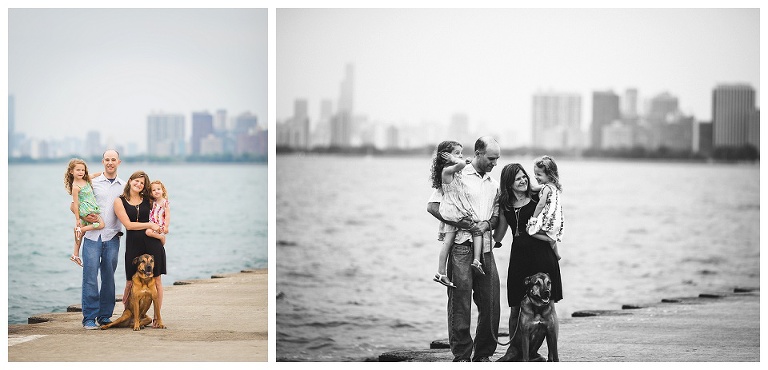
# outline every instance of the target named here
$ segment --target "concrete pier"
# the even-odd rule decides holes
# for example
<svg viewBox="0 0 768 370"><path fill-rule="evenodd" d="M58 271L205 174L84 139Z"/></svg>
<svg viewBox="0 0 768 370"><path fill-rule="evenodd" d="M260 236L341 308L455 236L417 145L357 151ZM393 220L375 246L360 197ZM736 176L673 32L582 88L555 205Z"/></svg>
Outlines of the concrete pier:
<svg viewBox="0 0 768 370"><path fill-rule="evenodd" d="M268 272L264 270L247 270L232 274L215 275L208 279L182 281L164 288L162 316L167 329L155 329L148 327L136 332L129 328L114 328L106 330L85 330L82 326L82 314L78 305L69 306L68 312L34 315L29 321L38 323L22 325L9 325L8 336L8 361L80 361L87 362L114 361L137 362L180 361L268 361ZM123 312L123 304L117 302L112 320L118 318ZM153 316L151 307L148 315Z"/></svg>
<svg viewBox="0 0 768 370"><path fill-rule="evenodd" d="M574 312L572 317L560 317L558 348L560 362L727 362L760 361L760 297L759 288L737 288L730 292L706 292L697 297L665 298L661 302L649 304L627 303L619 310L595 310ZM378 361L452 361L453 357L450 351L447 338L435 341L421 349L407 349L383 353ZM499 346L491 360L495 361L505 353L507 347ZM546 358L548 352L545 342L538 352ZM509 323L504 322L500 325L505 332ZM499 341L508 342L508 334Z"/></svg>

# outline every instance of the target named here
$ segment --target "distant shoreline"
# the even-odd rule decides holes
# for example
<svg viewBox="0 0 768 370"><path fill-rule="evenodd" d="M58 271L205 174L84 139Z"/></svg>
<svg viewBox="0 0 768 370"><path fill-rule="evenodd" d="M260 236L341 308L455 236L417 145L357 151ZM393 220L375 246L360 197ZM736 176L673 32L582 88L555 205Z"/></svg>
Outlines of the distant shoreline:
<svg viewBox="0 0 768 370"><path fill-rule="evenodd" d="M671 157L667 158L657 157L609 157L564 155L550 154L556 157L569 160L589 162L590 161L631 162L647 162L652 163L665 162L715 164L736 164L759 165L761 160L732 159L728 160L724 159L700 158L679 158ZM392 152L370 153L348 152L295 151L288 152L278 152L277 157L299 157L303 156L318 157L349 157L372 158L423 158L432 156L432 152L416 151L398 153ZM505 157L535 157L541 154L514 151L510 151L502 149L501 154L501 161L503 162Z"/></svg>

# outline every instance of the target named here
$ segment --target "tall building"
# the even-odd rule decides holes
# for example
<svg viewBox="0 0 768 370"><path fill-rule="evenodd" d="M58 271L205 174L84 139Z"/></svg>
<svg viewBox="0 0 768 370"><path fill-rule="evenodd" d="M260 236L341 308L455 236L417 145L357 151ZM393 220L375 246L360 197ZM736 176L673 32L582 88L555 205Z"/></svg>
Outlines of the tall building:
<svg viewBox="0 0 768 370"><path fill-rule="evenodd" d="M185 117L180 114L172 114L154 113L147 116L147 154L152 157L173 157L186 155L185 134Z"/></svg>
<svg viewBox="0 0 768 370"><path fill-rule="evenodd" d="M347 64L345 70L345 76L340 85L340 90L337 113L331 120L331 145L339 147L349 147L352 143L352 136L354 121L354 66L351 64Z"/></svg>
<svg viewBox="0 0 768 370"><path fill-rule="evenodd" d="M224 109L218 109L215 114L214 119L214 130L219 133L227 131L227 111Z"/></svg>
<svg viewBox="0 0 768 370"><path fill-rule="evenodd" d="M695 143L698 144L697 147L694 147L694 152L696 152L706 156L710 156L713 151L713 139L712 122L701 122L695 126L697 129L697 135L698 137Z"/></svg>
<svg viewBox="0 0 768 370"><path fill-rule="evenodd" d="M603 127L609 125L616 120L620 119L619 100L619 96L612 91L593 91L591 134L591 146L595 149L602 149L602 135Z"/></svg>
<svg viewBox="0 0 768 370"><path fill-rule="evenodd" d="M11 158L16 145L15 138L15 103L13 95L9 95L8 100L8 158Z"/></svg>
<svg viewBox="0 0 768 370"><path fill-rule="evenodd" d="M748 132L747 144L751 145L756 148L759 153L760 145L760 110L756 109L751 113L749 117Z"/></svg>
<svg viewBox="0 0 768 370"><path fill-rule="evenodd" d="M309 131L310 121L308 113L308 103L306 99L296 99L294 103L293 131L291 141L291 146L295 148L304 149L309 149Z"/></svg>
<svg viewBox="0 0 768 370"><path fill-rule="evenodd" d="M532 119L532 146L547 149L565 149L578 147L580 142L581 110L581 98L579 94L558 93L551 92L535 94L533 98Z"/></svg>
<svg viewBox="0 0 768 370"><path fill-rule="evenodd" d="M235 134L235 136L254 130L258 127L258 116L254 115L249 112L243 112L235 118L233 131Z"/></svg>
<svg viewBox="0 0 768 370"><path fill-rule="evenodd" d="M720 147L737 147L745 145L749 143L749 128L750 118L754 113L755 109L755 91L750 85L736 84L734 85L718 85L713 92L712 114L713 122L713 144L715 148Z"/></svg>
<svg viewBox="0 0 768 370"><path fill-rule="evenodd" d="M693 129L696 123L693 117L678 116L675 120L660 126L659 139L659 146L678 151L682 151L689 152L693 151L694 139Z"/></svg>
<svg viewBox="0 0 768 370"><path fill-rule="evenodd" d="M647 119L653 124L669 123L675 120L679 112L679 105L678 98L666 92L665 92L653 97L650 101L649 112L648 110Z"/></svg>
<svg viewBox="0 0 768 370"><path fill-rule="evenodd" d="M191 139L192 155L201 155L201 140L214 132L213 127L213 116L207 112L192 112L192 135Z"/></svg>
<svg viewBox="0 0 768 370"><path fill-rule="evenodd" d="M321 147L326 147L330 145L331 141L331 122L333 118L333 104L331 99L323 99L320 103L320 118L314 128L310 142L310 146Z"/></svg>
<svg viewBox="0 0 768 370"><path fill-rule="evenodd" d="M351 114L347 112L341 112L341 111L334 115L331 121L331 140L330 145L336 147L347 147L351 146L353 122L353 118Z"/></svg>
<svg viewBox="0 0 768 370"><path fill-rule="evenodd" d="M638 99L638 92L636 88L629 88L625 90L624 98L621 105L622 107L622 116L631 118L638 116L638 111L637 107Z"/></svg>
<svg viewBox="0 0 768 370"><path fill-rule="evenodd" d="M102 154L102 149L100 135L99 131L88 131L86 134L86 157L101 157L103 153Z"/></svg>

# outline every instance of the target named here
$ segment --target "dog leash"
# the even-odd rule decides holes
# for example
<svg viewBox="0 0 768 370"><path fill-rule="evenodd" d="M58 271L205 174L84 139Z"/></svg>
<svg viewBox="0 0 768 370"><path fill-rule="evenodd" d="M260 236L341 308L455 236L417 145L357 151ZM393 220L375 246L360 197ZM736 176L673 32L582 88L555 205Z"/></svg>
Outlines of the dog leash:
<svg viewBox="0 0 768 370"><path fill-rule="evenodd" d="M519 327L520 318L522 306L522 302L519 307L517 322L515 327L515 331L509 336L509 341L505 343L500 342L496 334L492 329L492 333L493 337L497 344L501 345L502 346L506 346L510 344L514 337Z"/></svg>

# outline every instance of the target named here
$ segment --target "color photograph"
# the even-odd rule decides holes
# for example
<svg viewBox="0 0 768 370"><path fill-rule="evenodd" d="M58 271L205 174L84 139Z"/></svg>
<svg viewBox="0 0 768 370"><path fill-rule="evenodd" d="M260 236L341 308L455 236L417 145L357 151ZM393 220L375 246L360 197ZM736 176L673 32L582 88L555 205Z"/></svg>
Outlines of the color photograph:
<svg viewBox="0 0 768 370"><path fill-rule="evenodd" d="M634 9L466 9L321 9L277 8L276 13L276 361L384 361L741 362L758 362L760 355L760 8Z"/></svg>
<svg viewBox="0 0 768 370"><path fill-rule="evenodd" d="M8 8L8 362L147 362L170 361L263 362L268 361L268 36L268 9L176 9Z"/></svg>

